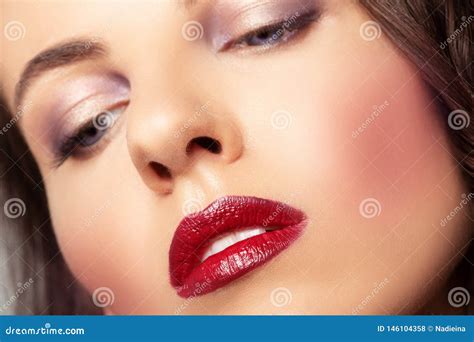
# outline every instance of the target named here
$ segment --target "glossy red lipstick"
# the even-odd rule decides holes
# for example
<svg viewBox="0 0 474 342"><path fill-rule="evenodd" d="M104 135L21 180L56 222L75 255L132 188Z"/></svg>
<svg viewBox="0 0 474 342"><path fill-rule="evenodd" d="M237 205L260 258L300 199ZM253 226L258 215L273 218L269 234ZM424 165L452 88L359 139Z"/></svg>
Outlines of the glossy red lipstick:
<svg viewBox="0 0 474 342"><path fill-rule="evenodd" d="M300 236L306 224L306 217L303 212L283 203L254 197L236 196L229 196L218 199L201 211L184 217L176 229L169 251L169 268L171 285L177 290L178 295L185 298L209 293L229 283L270 260L285 249ZM241 240L213 254L208 252L211 244L226 234L230 234L243 229L261 233Z"/></svg>

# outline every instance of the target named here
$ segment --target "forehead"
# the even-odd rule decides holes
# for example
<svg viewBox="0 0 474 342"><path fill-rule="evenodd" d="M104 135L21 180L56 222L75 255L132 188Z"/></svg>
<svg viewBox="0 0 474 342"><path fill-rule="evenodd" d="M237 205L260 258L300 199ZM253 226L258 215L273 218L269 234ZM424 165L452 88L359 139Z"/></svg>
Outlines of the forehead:
<svg viewBox="0 0 474 342"><path fill-rule="evenodd" d="M163 23L163 19L176 17L182 12L177 10L182 2L169 0L159 0L154 2L144 1L136 1L132 4L128 1L26 1L2 0L2 14L0 18L0 23L3 33L0 37L1 48L0 61L0 80L3 92L6 96L8 103L12 105L15 85L28 61L47 47L54 45L62 41L75 37L88 36L104 38L111 44L122 42L134 32L146 32L143 26L158 22ZM135 30L130 30L131 25Z"/></svg>

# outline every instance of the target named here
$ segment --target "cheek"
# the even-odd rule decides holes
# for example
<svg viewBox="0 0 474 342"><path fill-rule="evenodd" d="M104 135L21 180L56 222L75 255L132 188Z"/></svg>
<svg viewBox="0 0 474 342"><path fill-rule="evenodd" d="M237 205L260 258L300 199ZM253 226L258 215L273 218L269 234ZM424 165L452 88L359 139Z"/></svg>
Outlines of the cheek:
<svg viewBox="0 0 474 342"><path fill-rule="evenodd" d="M353 208L352 215L361 217L361 222L367 224L365 216L371 216L371 207L385 214L376 216L388 227L396 224L415 209L425 206L435 209L435 205L431 206L427 203L421 204L444 182L447 187L447 194L460 195L456 172L451 178L446 179L456 167L449 152L449 143L442 118L431 95L414 70L399 57L392 55L385 65L368 57L366 62L381 66L371 73L369 81L361 84L362 75L356 73L346 76L343 82L348 95L345 100L331 103L331 117L328 128L334 133L333 141L340 141L334 163L337 179L344 180L341 190L349 208Z"/></svg>
<svg viewBox="0 0 474 342"><path fill-rule="evenodd" d="M314 287L329 298L335 289L350 293L345 304L350 309L373 290L374 284L389 279L377 301L385 301L387 309L404 306L407 298L422 296L419 284L434 278L461 249L467 234L460 215L451 228L440 231L440 220L458 204L463 191L458 168L450 153L450 143L443 118L427 87L412 66L389 45L381 44L365 48L353 48L350 56L347 52L329 50L294 63L305 67L281 68L292 72L287 74L279 73L274 86L265 87L261 98L279 100L266 103L266 126L259 133L260 163L271 166L271 181L288 190L288 186L298 189L297 198L303 202L301 206L310 216L313 222L299 243L302 261L314 277ZM270 127L272 114L281 109L281 127ZM334 307L334 303L327 299L327 307Z"/></svg>
<svg viewBox="0 0 474 342"><path fill-rule="evenodd" d="M157 223L156 210L153 210L153 202L128 158L115 158L114 155L126 156L126 151L117 146L110 146L101 157L87 162L71 171L67 169L71 164L63 164L64 170L58 169L58 174L46 181L46 185L54 229L63 255L75 276L92 294L98 287L109 287L116 297L112 310L125 313L143 300L150 292L149 287L153 287L159 281L163 284L167 284L166 260L167 250L163 241L167 241L163 236L164 230ZM63 189L69 189L66 196ZM156 227L156 229L147 229L147 227ZM159 274L152 270L160 270ZM161 221L166 226L166 220Z"/></svg>

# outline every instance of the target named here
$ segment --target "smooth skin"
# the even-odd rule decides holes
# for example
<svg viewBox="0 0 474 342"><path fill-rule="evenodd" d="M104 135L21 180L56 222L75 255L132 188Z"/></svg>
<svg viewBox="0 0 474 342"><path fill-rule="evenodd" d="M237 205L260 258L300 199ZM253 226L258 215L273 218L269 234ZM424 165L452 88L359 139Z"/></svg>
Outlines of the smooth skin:
<svg viewBox="0 0 474 342"><path fill-rule="evenodd" d="M10 107L14 108L15 87L27 62L44 49L73 38L84 37L107 44L107 54L45 72L32 81L22 101L28 105L18 124L40 168L48 198L52 222L64 257L77 279L92 293L99 287L111 288L115 300L106 313L121 314L384 314L414 313L432 301L433 297L445 302L443 289L468 240L469 230L464 215L459 214L442 227L439 222L460 202L467 191L452 153L443 120L418 70L392 45L383 33L373 40L364 40L359 28L370 19L358 4L347 1L322 1L323 13L318 22L285 43L261 50L246 45L218 53L215 47L216 26L230 25L232 34L243 34L248 21L267 21L266 0L202 1L187 6L177 1L132 2L82 1L6 1L2 2L1 28L11 21L21 21L25 29L23 39L13 40L1 35L2 87ZM302 237L274 260L216 292L186 300L178 296L169 281L168 252L175 229L187 210L203 208L222 195L256 196L285 202L305 212L310 221ZM63 127L94 116L119 102L117 119L98 150L86 157L70 157L57 167L53 135ZM190 141L204 135L221 143L221 153L213 153L197 145L187 151ZM203 26L204 36L195 40L184 39L182 27L191 20ZM378 200L378 216L361 215L360 204L369 197ZM385 104L383 111L356 138L352 135L371 115L375 107ZM287 298L281 306L275 298L276 288L283 288ZM86 109L74 114L66 110L79 101ZM160 173L149 164L155 162L165 166L170 174ZM238 18L248 8L250 20ZM207 20L223 14L228 20ZM299 1L310 6L314 1ZM119 81L108 75L120 75Z"/></svg>

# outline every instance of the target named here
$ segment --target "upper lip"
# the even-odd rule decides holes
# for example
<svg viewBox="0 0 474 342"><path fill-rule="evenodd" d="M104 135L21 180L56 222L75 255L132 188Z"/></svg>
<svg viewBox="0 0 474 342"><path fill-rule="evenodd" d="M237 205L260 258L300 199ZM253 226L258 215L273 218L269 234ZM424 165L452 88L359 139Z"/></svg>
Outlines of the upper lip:
<svg viewBox="0 0 474 342"><path fill-rule="evenodd" d="M297 227L298 233L302 228L300 223L307 220L305 214L301 211L281 202L253 197L243 196L228 196L217 199L201 211L185 216L178 225L171 244L169 254L169 265L171 285L179 290L186 283L186 279L201 262L202 250L207 242L224 233L236 229L256 226L277 228L290 227ZM292 232L293 236L300 234Z"/></svg>

